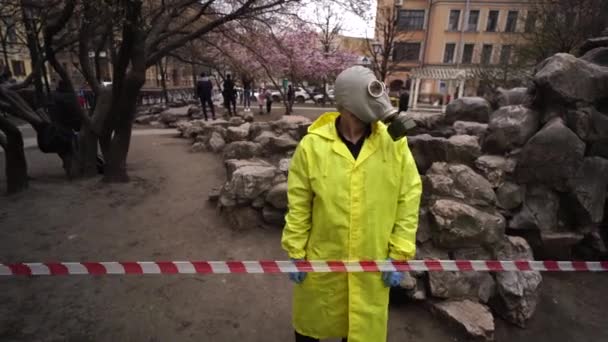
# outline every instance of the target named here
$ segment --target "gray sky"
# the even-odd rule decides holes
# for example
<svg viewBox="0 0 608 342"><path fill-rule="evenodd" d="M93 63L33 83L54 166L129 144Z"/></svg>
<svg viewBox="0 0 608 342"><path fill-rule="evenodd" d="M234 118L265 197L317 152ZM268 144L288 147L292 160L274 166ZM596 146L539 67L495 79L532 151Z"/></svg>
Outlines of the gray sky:
<svg viewBox="0 0 608 342"><path fill-rule="evenodd" d="M364 37L373 38L374 32L374 22L376 7L376 1L372 1L372 4L369 15L370 18L366 20L358 16L351 12L345 10L341 7L337 5L334 5L335 11L342 16L343 28L343 35L360 37ZM301 14L305 19L313 21L315 20L315 11L316 5L309 3L303 7Z"/></svg>

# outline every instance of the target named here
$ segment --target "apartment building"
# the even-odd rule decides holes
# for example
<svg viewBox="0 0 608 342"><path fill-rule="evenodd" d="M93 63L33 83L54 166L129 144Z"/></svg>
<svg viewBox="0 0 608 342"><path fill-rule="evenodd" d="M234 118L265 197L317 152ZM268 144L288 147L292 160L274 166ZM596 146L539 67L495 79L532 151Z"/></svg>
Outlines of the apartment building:
<svg viewBox="0 0 608 342"><path fill-rule="evenodd" d="M411 103L415 108L417 99L422 102L433 102L439 96L446 98L475 95L479 84L471 70L482 66L491 67L512 63L514 47L521 38L522 33L533 29L535 25L534 13L528 10L532 0L378 0L378 10L394 8L393 12L397 17L397 33L391 62L395 65L394 71L385 81L394 89L403 86L409 87L411 94ZM376 37L382 32L376 31ZM384 20L380 16L376 20Z"/></svg>

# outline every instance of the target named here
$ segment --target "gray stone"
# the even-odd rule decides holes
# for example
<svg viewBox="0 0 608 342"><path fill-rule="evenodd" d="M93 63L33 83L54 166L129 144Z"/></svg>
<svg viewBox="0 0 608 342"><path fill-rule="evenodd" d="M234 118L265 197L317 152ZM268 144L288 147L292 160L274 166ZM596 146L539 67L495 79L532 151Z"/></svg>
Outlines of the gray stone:
<svg viewBox="0 0 608 342"><path fill-rule="evenodd" d="M483 144L484 150L495 153L502 153L524 145L540 128L540 116L537 112L523 106L506 106L499 109L491 114L487 132Z"/></svg>
<svg viewBox="0 0 608 342"><path fill-rule="evenodd" d="M487 180L480 175L476 173L468 166L459 164L450 164L439 162L433 164L427 172L424 187L425 191L430 192L433 196L442 197L448 197L461 200L467 204L485 206L496 204L496 197L491 185Z"/></svg>
<svg viewBox="0 0 608 342"><path fill-rule="evenodd" d="M247 122L252 123L254 120L254 116L252 112L244 112L242 116L242 117L246 123Z"/></svg>
<svg viewBox="0 0 608 342"><path fill-rule="evenodd" d="M417 285L417 281L415 277L409 272L404 272L404 277L400 283L398 288L401 288L405 290L413 290L415 289Z"/></svg>
<svg viewBox="0 0 608 342"><path fill-rule="evenodd" d="M234 127L228 127L227 131L226 132L226 138L228 142L240 141L247 140L249 136L250 123L244 123L244 124Z"/></svg>
<svg viewBox="0 0 608 342"><path fill-rule="evenodd" d="M265 198L266 197L262 195L262 196L257 197L252 201L251 206L252 207L259 210L263 209L266 203Z"/></svg>
<svg viewBox="0 0 608 342"><path fill-rule="evenodd" d="M486 303L495 291L495 285L494 280L490 274L485 272L464 271L466 272L429 272L429 276L430 292L432 296L445 299L465 298Z"/></svg>
<svg viewBox="0 0 608 342"><path fill-rule="evenodd" d="M273 185L278 185L278 184L287 182L287 177L284 173L280 172L278 172L273 180Z"/></svg>
<svg viewBox="0 0 608 342"><path fill-rule="evenodd" d="M164 124L168 125L169 124L174 123L180 120L187 118L188 114L188 108L186 107L183 107L179 108L170 108L166 110L160 114L160 121Z"/></svg>
<svg viewBox="0 0 608 342"><path fill-rule="evenodd" d="M262 223L260 213L256 210L250 207L226 207L223 211L227 220L232 228L237 231L247 231L252 229L261 227Z"/></svg>
<svg viewBox="0 0 608 342"><path fill-rule="evenodd" d="M255 138L255 142L259 143L267 154L276 154L288 151L296 148L299 143L295 140L287 133L277 137L274 133L265 131Z"/></svg>
<svg viewBox="0 0 608 342"><path fill-rule="evenodd" d="M291 158L284 158L279 161L279 170L282 172L286 173L290 170L289 169Z"/></svg>
<svg viewBox="0 0 608 342"><path fill-rule="evenodd" d="M540 286L542 279L540 272L534 271L520 272L509 271L496 273L497 296L490 302L491 305L496 312L508 321L525 328L526 321L533 315L539 299L540 291ZM513 237L509 236L496 246L495 257L499 260L534 260L532 251L526 240L520 237Z"/></svg>
<svg viewBox="0 0 608 342"><path fill-rule="evenodd" d="M576 232L541 232L540 237L542 244L542 253L541 257L544 259L561 260L570 260L572 257L573 247L580 243L584 238L584 234Z"/></svg>
<svg viewBox="0 0 608 342"><path fill-rule="evenodd" d="M476 122L487 123L491 108L490 103L482 97L462 97L453 101L447 106L445 119L448 124L452 124L456 121L472 121Z"/></svg>
<svg viewBox="0 0 608 342"><path fill-rule="evenodd" d="M492 260L493 258L492 252L482 247L471 247L465 248L455 250L451 253L454 260Z"/></svg>
<svg viewBox="0 0 608 342"><path fill-rule="evenodd" d="M428 241L420 244L421 245L417 246L416 251L415 260L445 260L450 258L447 251L435 247L432 241Z"/></svg>
<svg viewBox="0 0 608 342"><path fill-rule="evenodd" d="M524 187L523 187L511 182L505 182L496 191L498 206L506 210L512 210L517 208L523 203L525 192Z"/></svg>
<svg viewBox="0 0 608 342"><path fill-rule="evenodd" d="M579 53L584 54L588 53L587 52L597 48L604 47L608 47L608 36L603 36L605 37L599 37L591 38L585 41L579 50Z"/></svg>
<svg viewBox="0 0 608 342"><path fill-rule="evenodd" d="M191 117L194 116L198 116L202 114L202 109L196 106L190 106L187 111L187 116Z"/></svg>
<svg viewBox="0 0 608 342"><path fill-rule="evenodd" d="M482 123L462 121L456 121L453 125L456 134L461 135L468 135L475 136L481 139L484 137L488 128L488 124Z"/></svg>
<svg viewBox="0 0 608 342"><path fill-rule="evenodd" d="M272 132L272 128L270 123L268 122L252 122L250 126L250 139L254 140L256 138L263 132Z"/></svg>
<svg viewBox="0 0 608 342"><path fill-rule="evenodd" d="M275 176L276 168L272 166L250 165L239 167L234 171L231 178L226 183L223 188L221 197L226 199L235 201L238 204L250 204L256 197L269 190L272 186L272 182Z"/></svg>
<svg viewBox="0 0 608 342"><path fill-rule="evenodd" d="M435 245L442 247L451 248L476 247L480 245L490 245L499 241L504 233L505 227L505 219L500 214L484 212L466 204L446 199L439 199L430 208L432 216L435 222L436 229L433 239Z"/></svg>
<svg viewBox="0 0 608 342"><path fill-rule="evenodd" d="M147 125L154 121L158 121L159 119L159 115L151 114L153 115L144 115L140 116L135 119L135 123Z"/></svg>
<svg viewBox="0 0 608 342"><path fill-rule="evenodd" d="M536 88L536 98L544 104L543 107L547 107L547 104L553 104L557 103L568 104L573 104L577 102L596 103L605 102L608 98L608 68L597 65L564 53L559 53L547 59L538 67L538 71L534 77L533 81Z"/></svg>
<svg viewBox="0 0 608 342"><path fill-rule="evenodd" d="M582 163L585 149L585 143L580 140L577 135L565 126L561 119L555 119L547 124L527 142L522 150L516 171L516 176L519 183L524 183L537 182L547 184L552 186L556 189L562 191L566 189L567 180L573 177Z"/></svg>
<svg viewBox="0 0 608 342"><path fill-rule="evenodd" d="M459 163L468 165L472 165L474 160L478 158L481 154L478 138L473 136L463 135L452 136L448 139L440 137L436 137L426 134L407 137L408 143L413 155L420 173L424 174L434 162L442 162Z"/></svg>
<svg viewBox="0 0 608 342"><path fill-rule="evenodd" d="M600 157L589 157L584 159L583 163L574 176L568 183L570 203L572 203L576 209L577 215L577 222L582 224L597 223L601 223L604 216L604 208L606 200L606 190L608 186L608 160Z"/></svg>
<svg viewBox="0 0 608 342"><path fill-rule="evenodd" d="M416 242L423 243L431 239L431 230L430 223L429 212L428 208L424 207L420 207L418 224L418 228L416 234Z"/></svg>
<svg viewBox="0 0 608 342"><path fill-rule="evenodd" d="M519 88L508 89L498 88L497 105L498 107L522 105L527 106L532 103L532 99L529 93L527 88L523 87L517 87Z"/></svg>
<svg viewBox="0 0 608 342"><path fill-rule="evenodd" d="M232 178L232 174L238 169L242 167L249 166L274 167L269 163L260 159L251 159L247 160L237 159L229 159L225 160L225 164L227 177L228 180Z"/></svg>
<svg viewBox="0 0 608 342"><path fill-rule="evenodd" d="M474 340L493 341L495 328L494 319L490 310L485 305L468 300L450 301L437 302L432 304L433 312L448 320L449 322L465 332Z"/></svg>
<svg viewBox="0 0 608 342"><path fill-rule="evenodd" d="M281 227L285 226L285 211L274 208L269 206L265 206L263 209L262 213L264 221L265 222L274 226Z"/></svg>
<svg viewBox="0 0 608 342"><path fill-rule="evenodd" d="M216 132L213 132L208 142L209 148L215 153L221 152L225 146L226 145L224 140L220 134Z"/></svg>
<svg viewBox="0 0 608 342"><path fill-rule="evenodd" d="M599 47L589 51L584 55L579 59L581 59L594 64L606 67L608 67L608 47Z"/></svg>
<svg viewBox="0 0 608 342"><path fill-rule="evenodd" d="M295 115L287 115L280 117L282 118L271 123L281 132L286 132L290 130L299 130L301 126L307 127L311 124L311 120L305 116Z"/></svg>
<svg viewBox="0 0 608 342"><path fill-rule="evenodd" d="M600 232L596 230L585 235L582 241L575 247L574 252L576 257L585 260L605 260L608 256L608 248L606 244L602 238Z"/></svg>
<svg viewBox="0 0 608 342"><path fill-rule="evenodd" d="M240 126L244 124L245 122L246 121L242 118L238 116L232 116L234 117L230 117L228 121L230 127L231 126Z"/></svg>
<svg viewBox="0 0 608 342"><path fill-rule="evenodd" d="M205 143L201 142L196 142L191 146L190 151L194 153L201 152L205 152L207 151L207 147Z"/></svg>
<svg viewBox="0 0 608 342"><path fill-rule="evenodd" d="M445 118L445 114L440 112L414 112L408 113L408 117L412 118L418 127L424 128L429 130L437 128L442 124Z"/></svg>
<svg viewBox="0 0 608 342"><path fill-rule="evenodd" d="M262 150L261 145L253 142L247 141L236 141L238 142L233 142L225 146L223 151L224 159L248 159L252 158L261 154Z"/></svg>
<svg viewBox="0 0 608 342"><path fill-rule="evenodd" d="M270 204L277 209L287 209L287 183L283 182L272 187L268 192L266 196L266 202Z"/></svg>
<svg viewBox="0 0 608 342"><path fill-rule="evenodd" d="M579 138L587 142L593 142L607 140L608 138L608 114L604 114L600 112L593 107L585 107L574 110L567 111L566 122L567 126L579 136Z"/></svg>
<svg viewBox="0 0 608 342"><path fill-rule="evenodd" d="M557 217L559 206L559 198L557 194L548 187L541 185L530 185L527 187L523 205L520 211L516 213L509 223L509 228L521 230L531 230L552 231L557 228Z"/></svg>
<svg viewBox="0 0 608 342"><path fill-rule="evenodd" d="M515 159L510 158L506 158L502 156L490 155L484 155L475 160L475 166L488 181L489 181L493 188L499 188L504 182L507 175L514 172L516 165Z"/></svg>
<svg viewBox="0 0 608 342"><path fill-rule="evenodd" d="M150 107L149 108L148 110L149 114L158 114L162 112L167 109L164 105L155 105Z"/></svg>

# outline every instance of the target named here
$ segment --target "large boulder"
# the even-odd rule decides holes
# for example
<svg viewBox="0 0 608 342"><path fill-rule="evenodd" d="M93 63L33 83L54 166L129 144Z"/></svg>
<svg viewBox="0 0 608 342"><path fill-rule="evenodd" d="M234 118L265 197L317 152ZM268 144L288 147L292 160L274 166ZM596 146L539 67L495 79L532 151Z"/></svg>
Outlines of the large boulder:
<svg viewBox="0 0 608 342"><path fill-rule="evenodd" d="M491 106L489 102L483 98L479 97L462 97L453 101L447 106L445 120L448 124L452 124L456 121L469 121L487 123L491 109Z"/></svg>
<svg viewBox="0 0 608 342"><path fill-rule="evenodd" d="M568 111L566 117L566 125L572 130L583 140L587 142L593 142L607 140L608 138L608 114L604 114L600 112L593 107L591 106Z"/></svg>
<svg viewBox="0 0 608 342"><path fill-rule="evenodd" d="M465 121L457 121L453 123L453 127L455 134L462 135L468 135L475 136L481 139L485 136L488 128L488 124L482 123L473 122Z"/></svg>
<svg viewBox="0 0 608 342"><path fill-rule="evenodd" d="M575 57L569 54L560 53L546 59L538 68L538 71L534 77L533 81L535 85L537 101L541 101L544 108L549 104L553 104L557 103L566 104L574 104L577 102L596 103L600 103L608 100L608 68L597 65Z"/></svg>
<svg viewBox="0 0 608 342"><path fill-rule="evenodd" d="M552 231L557 228L558 213L560 201L558 196L554 191L547 187L542 185L535 184L527 186L524 202L521 209L512 219L509 223L509 228L520 230L531 230Z"/></svg>
<svg viewBox="0 0 608 342"><path fill-rule="evenodd" d="M474 172L469 166L458 164L450 164L439 162L433 164L426 174L424 187L425 192L429 192L432 196L454 198L469 204L474 205L488 206L496 204L496 197L491 185L485 178Z"/></svg>
<svg viewBox="0 0 608 342"><path fill-rule="evenodd" d="M272 187L268 192L266 196L266 202L270 204L277 209L287 209L287 182L282 182Z"/></svg>
<svg viewBox="0 0 608 342"><path fill-rule="evenodd" d="M437 302L432 304L432 311L438 315L448 320L450 324L454 325L468 334L473 340L490 341L494 341L494 329L495 331L494 319L490 310L485 305L468 300L460 301L447 301Z"/></svg>
<svg viewBox="0 0 608 342"><path fill-rule="evenodd" d="M244 205L249 204L257 197L263 193L271 189L276 172L276 168L272 166L254 165L247 165L239 168L234 171L231 178L227 181L223 188L220 198L220 204L224 206L232 206L240 204Z"/></svg>
<svg viewBox="0 0 608 342"><path fill-rule="evenodd" d="M600 157L589 157L585 159L573 178L569 180L570 196L570 201L575 207L577 214L577 222L581 224L588 224L590 223L597 224L601 223L604 216L604 207L606 199L606 190L608 186L608 160Z"/></svg>
<svg viewBox="0 0 608 342"><path fill-rule="evenodd" d="M531 104L532 100L527 88L523 87L517 87L519 88L507 89L499 88L497 98L497 106L500 107L522 105L527 106Z"/></svg>
<svg viewBox="0 0 608 342"><path fill-rule="evenodd" d="M513 210L519 207L523 203L525 192L525 188L517 184L510 182L505 182L496 190L497 202L499 207L506 210Z"/></svg>
<svg viewBox="0 0 608 342"><path fill-rule="evenodd" d="M555 189L563 191L566 187L567 180L574 176L583 161L585 149L585 143L580 140L578 136L565 126L561 119L554 119L547 124L527 142L522 150L516 171L516 175L518 182L523 183L538 182L547 184L553 186Z"/></svg>
<svg viewBox="0 0 608 342"><path fill-rule="evenodd" d="M433 241L437 246L451 249L467 247L475 247L481 245L490 245L497 242L504 235L505 227L505 219L499 213L491 213L485 212L463 203L447 199L441 199L436 201L430 208L431 213L435 224L435 230L433 236Z"/></svg>
<svg viewBox="0 0 608 342"><path fill-rule="evenodd" d="M135 123L140 124L147 125L151 123L151 122L158 121L159 119L159 115L155 114L152 114L148 115L141 115L134 119Z"/></svg>
<svg viewBox="0 0 608 342"><path fill-rule="evenodd" d="M188 117L188 107L182 107L178 108L170 108L166 110L160 114L160 120L163 124L168 125L175 123L180 120L184 119Z"/></svg>
<svg viewBox="0 0 608 342"><path fill-rule="evenodd" d="M242 125L234 127L228 127L227 131L226 132L226 138L228 142L242 141L247 140L249 136L250 125L251 124L247 123L242 124Z"/></svg>
<svg viewBox="0 0 608 342"><path fill-rule="evenodd" d="M223 151L224 159L249 159L260 155L262 151L262 148L260 144L248 141L236 141L238 142L233 142L225 146Z"/></svg>
<svg viewBox="0 0 608 342"><path fill-rule="evenodd" d="M591 63L593 63L601 66L608 67L608 47L599 47L589 51L584 55L579 59L581 59Z"/></svg>
<svg viewBox="0 0 608 342"><path fill-rule="evenodd" d="M503 184L508 174L510 174L514 172L516 165L515 159L494 155L484 155L475 160L475 166L488 181L489 181L493 188L498 188Z"/></svg>
<svg viewBox="0 0 608 342"><path fill-rule="evenodd" d="M270 154L276 154L285 152L296 148L299 143L286 133L279 136L275 135L275 133L267 131L263 131L261 134L256 137L254 141L262 146L265 153Z"/></svg>
<svg viewBox="0 0 608 342"><path fill-rule="evenodd" d="M490 303L494 310L506 320L524 328L527 321L533 314L539 299L542 277L540 273L536 271L519 272L511 271L496 273L497 296L493 298ZM497 245L495 256L497 260L533 260L533 254L531 249L525 239L518 237L508 237Z"/></svg>
<svg viewBox="0 0 608 342"><path fill-rule="evenodd" d="M495 282L491 275L487 272L472 272L429 272L429 283L431 295L438 298L448 299L451 298L465 298L486 303L494 293L495 289Z"/></svg>
<svg viewBox="0 0 608 342"><path fill-rule="evenodd" d="M459 163L467 165L472 165L474 161L481 155L481 150L478 138L473 136L465 135L459 135L453 136L448 139L439 137L436 137L426 134L407 137L408 143L413 155L420 173L424 174L434 162L440 162Z"/></svg>
<svg viewBox="0 0 608 342"><path fill-rule="evenodd" d="M250 139L253 140L259 136L262 132L272 132L272 127L270 123L268 122L252 122L250 126Z"/></svg>
<svg viewBox="0 0 608 342"><path fill-rule="evenodd" d="M414 112L406 114L413 119L416 124L417 128L423 128L428 130L432 130L438 128L443 122L445 118L445 114L440 112L427 112L429 113L421 112Z"/></svg>
<svg viewBox="0 0 608 342"><path fill-rule="evenodd" d="M244 124L245 122L245 121L242 117L238 116L234 116L229 118L228 122L230 126L239 126Z"/></svg>
<svg viewBox="0 0 608 342"><path fill-rule="evenodd" d="M226 177L229 181L232 177L232 173L241 167L250 166L273 167L270 163L260 159L250 159L246 160L242 159L229 159L224 162L226 170Z"/></svg>
<svg viewBox="0 0 608 342"><path fill-rule="evenodd" d="M608 47L608 36L601 36L603 37L598 37L587 39L579 49L579 53L582 54L586 54L587 52L597 48L606 47Z"/></svg>
<svg viewBox="0 0 608 342"><path fill-rule="evenodd" d="M416 242L423 243L430 240L432 236L430 222L429 212L428 208L421 206L419 213L418 228L416 232Z"/></svg>
<svg viewBox="0 0 608 342"><path fill-rule="evenodd" d="M483 144L484 150L495 153L503 153L524 145L539 129L540 121L540 117L537 112L523 106L510 106L502 107L491 114L486 135Z"/></svg>
<svg viewBox="0 0 608 342"><path fill-rule="evenodd" d="M208 143L209 148L212 152L217 153L221 152L226 144L224 140L220 134L216 132L213 132L210 137Z"/></svg>

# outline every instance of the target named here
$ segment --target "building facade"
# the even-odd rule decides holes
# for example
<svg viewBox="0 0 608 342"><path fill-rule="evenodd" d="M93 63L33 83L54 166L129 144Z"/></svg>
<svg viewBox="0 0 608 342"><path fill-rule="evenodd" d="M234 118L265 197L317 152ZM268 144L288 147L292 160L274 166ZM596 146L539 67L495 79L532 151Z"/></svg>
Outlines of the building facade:
<svg viewBox="0 0 608 342"><path fill-rule="evenodd" d="M393 13L397 19L397 33L392 53L393 72L384 80L394 88L402 85L410 89L412 103L418 98L422 102L445 103L451 98L465 95L470 96L478 93L479 81L472 71L484 67L491 68L512 63L514 48L525 32L535 28L534 12L529 11L531 1L526 0L378 0L378 12ZM379 16L376 20L387 20ZM383 33L376 31L376 37Z"/></svg>

